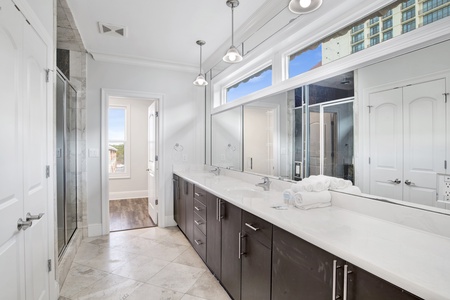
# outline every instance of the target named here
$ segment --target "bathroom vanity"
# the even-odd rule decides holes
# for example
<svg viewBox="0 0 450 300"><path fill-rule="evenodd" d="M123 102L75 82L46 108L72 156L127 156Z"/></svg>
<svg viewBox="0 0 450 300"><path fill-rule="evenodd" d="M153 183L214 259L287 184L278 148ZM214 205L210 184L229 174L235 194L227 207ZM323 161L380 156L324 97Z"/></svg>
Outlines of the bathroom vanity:
<svg viewBox="0 0 450 300"><path fill-rule="evenodd" d="M450 299L450 261L448 257L450 250L450 238L364 213L365 198L333 192L333 206L317 209L303 210L283 205L282 191L290 187L291 183L273 180L270 192L255 186L261 179L257 176L229 171L217 176L200 168L175 168L174 173L174 201L176 222L191 242L196 251L233 299L315 299ZM372 210L371 205L385 205L388 210L390 203L367 203L367 208ZM406 207L403 219L412 218L412 214ZM402 207L394 205L390 211L402 211Z"/></svg>

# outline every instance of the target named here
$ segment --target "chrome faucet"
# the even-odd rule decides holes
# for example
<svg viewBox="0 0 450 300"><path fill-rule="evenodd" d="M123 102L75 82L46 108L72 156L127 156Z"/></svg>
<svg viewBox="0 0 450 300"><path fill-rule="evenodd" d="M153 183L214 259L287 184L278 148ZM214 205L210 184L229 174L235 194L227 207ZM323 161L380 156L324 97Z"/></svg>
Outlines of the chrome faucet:
<svg viewBox="0 0 450 300"><path fill-rule="evenodd" d="M262 178L263 182L261 183L260 183L255 184L255 186L261 187L265 190L263 191L268 191L270 190L270 186L271 182L269 178L268 177L264 177Z"/></svg>
<svg viewBox="0 0 450 300"><path fill-rule="evenodd" d="M220 168L218 167L216 167L212 169L208 172L210 172L214 174L214 175L219 176L220 174Z"/></svg>

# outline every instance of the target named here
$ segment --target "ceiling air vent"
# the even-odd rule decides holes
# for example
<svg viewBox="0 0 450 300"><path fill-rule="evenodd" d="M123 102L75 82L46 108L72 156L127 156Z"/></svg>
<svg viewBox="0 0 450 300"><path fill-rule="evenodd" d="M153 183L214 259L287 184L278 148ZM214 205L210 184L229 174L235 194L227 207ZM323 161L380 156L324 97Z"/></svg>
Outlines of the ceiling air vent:
<svg viewBox="0 0 450 300"><path fill-rule="evenodd" d="M120 37L126 37L127 35L127 27L99 22L98 21L99 29L100 33L106 35Z"/></svg>

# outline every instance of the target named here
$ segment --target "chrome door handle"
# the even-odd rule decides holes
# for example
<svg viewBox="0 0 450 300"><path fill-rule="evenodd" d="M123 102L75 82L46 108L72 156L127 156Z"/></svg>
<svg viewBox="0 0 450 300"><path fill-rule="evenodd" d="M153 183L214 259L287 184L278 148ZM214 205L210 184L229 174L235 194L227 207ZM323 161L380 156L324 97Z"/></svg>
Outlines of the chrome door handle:
<svg viewBox="0 0 450 300"><path fill-rule="evenodd" d="M402 182L397 178L394 180L388 180L388 182L395 184L399 184Z"/></svg>
<svg viewBox="0 0 450 300"><path fill-rule="evenodd" d="M411 186L412 184L412 186L416 185L412 182L408 180L406 180L405 183L406 185Z"/></svg>
<svg viewBox="0 0 450 300"><path fill-rule="evenodd" d="M26 216L26 221L35 220L39 220L43 217L44 213L40 213L39 215L30 215L32 214L28 212Z"/></svg>
<svg viewBox="0 0 450 300"><path fill-rule="evenodd" d="M254 231L257 231L261 229L259 228L257 228L248 223L245 223L245 225Z"/></svg>
<svg viewBox="0 0 450 300"><path fill-rule="evenodd" d="M20 230L25 230L32 226L32 221L23 221L22 218L19 218L17 224L17 228L20 232Z"/></svg>

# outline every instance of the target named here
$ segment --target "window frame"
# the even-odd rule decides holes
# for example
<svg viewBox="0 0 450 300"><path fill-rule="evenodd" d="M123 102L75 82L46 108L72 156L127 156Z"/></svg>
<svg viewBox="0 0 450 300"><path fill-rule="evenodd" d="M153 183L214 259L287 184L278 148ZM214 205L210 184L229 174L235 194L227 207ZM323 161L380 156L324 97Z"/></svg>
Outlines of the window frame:
<svg viewBox="0 0 450 300"><path fill-rule="evenodd" d="M118 173L114 173L108 172L109 179L127 179L131 178L130 168L131 169L130 163L131 161L130 155L131 157L130 144L130 104L109 104L108 109L108 147L112 143L122 143L123 141L124 147L124 172ZM116 109L125 109L124 140L114 140L110 139L109 132L109 112L111 108Z"/></svg>

